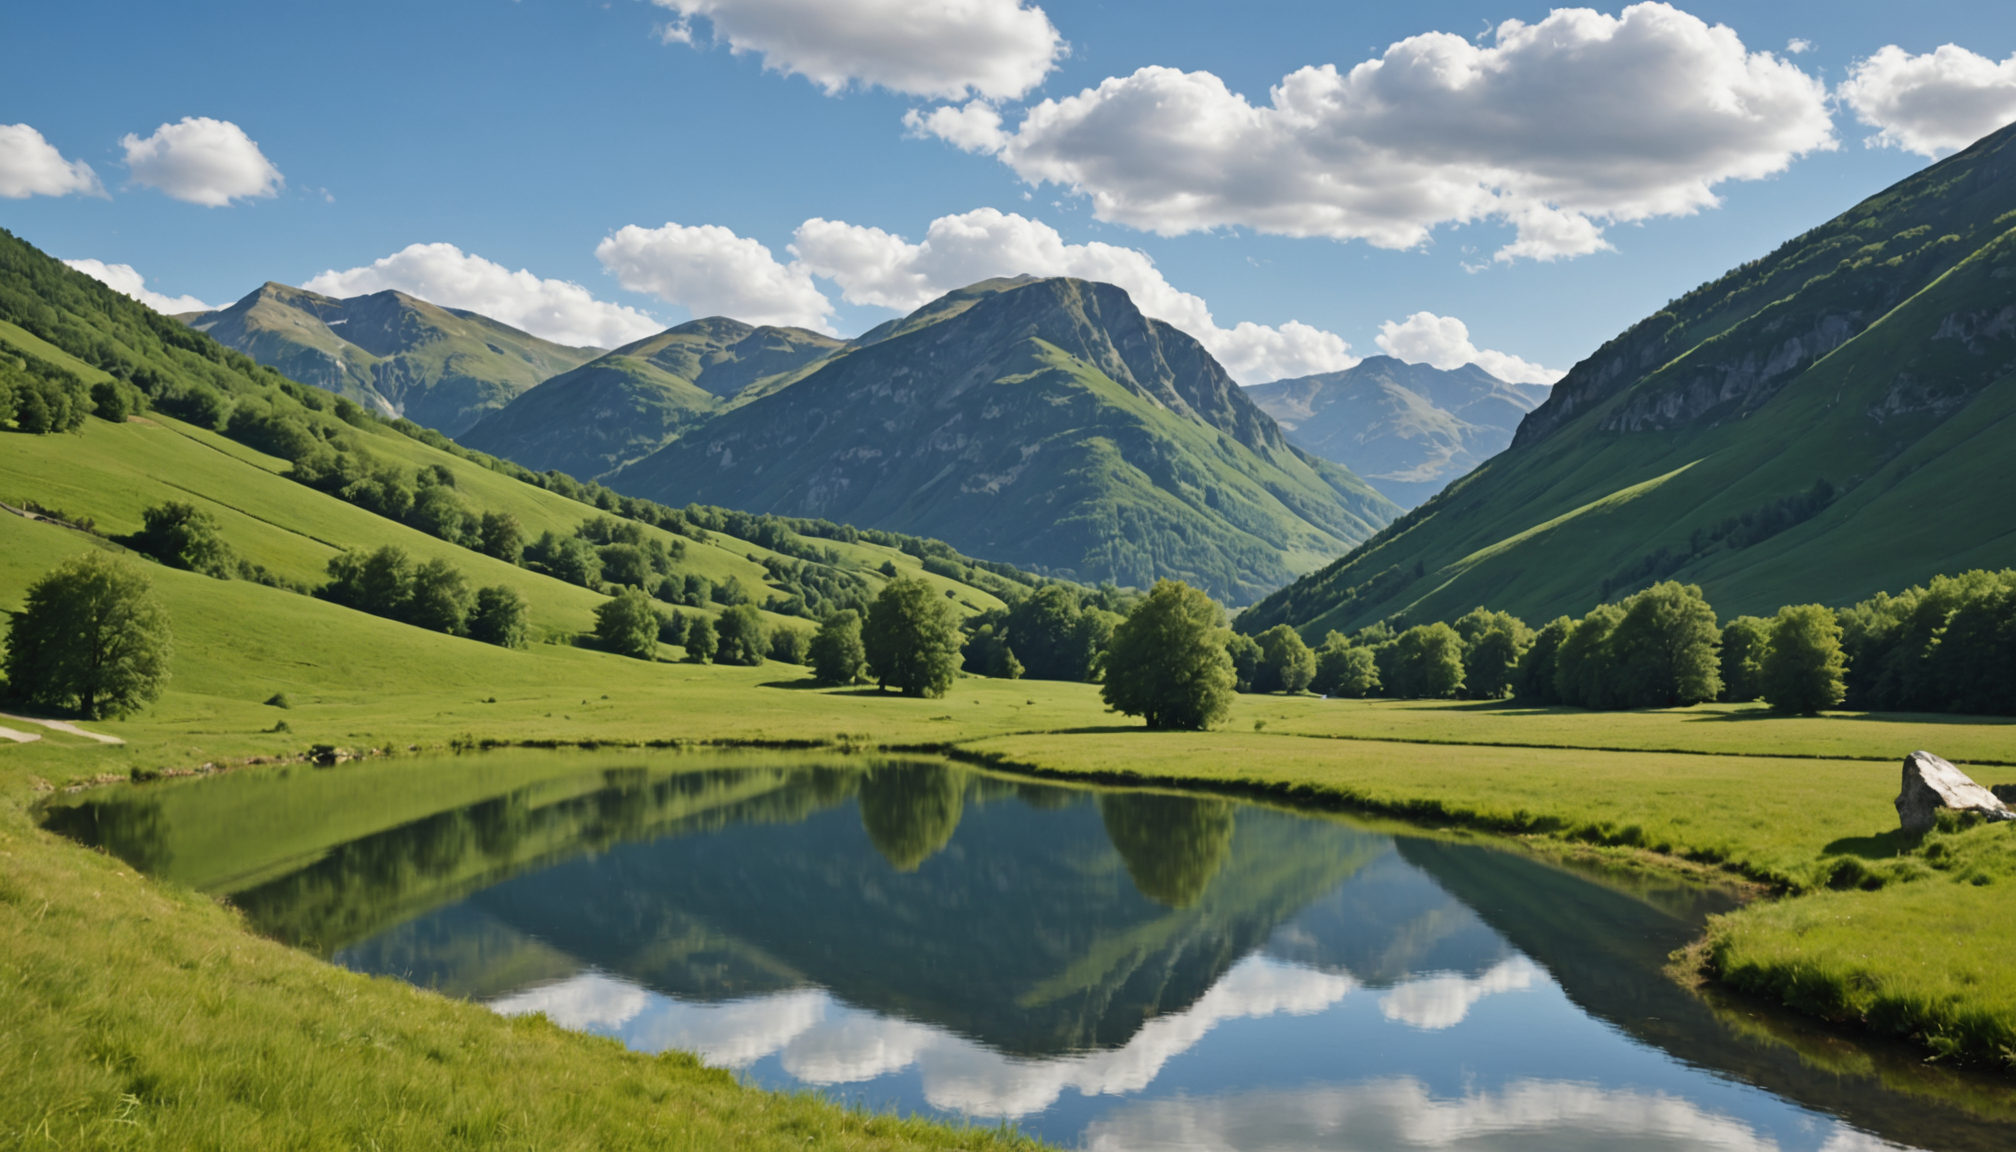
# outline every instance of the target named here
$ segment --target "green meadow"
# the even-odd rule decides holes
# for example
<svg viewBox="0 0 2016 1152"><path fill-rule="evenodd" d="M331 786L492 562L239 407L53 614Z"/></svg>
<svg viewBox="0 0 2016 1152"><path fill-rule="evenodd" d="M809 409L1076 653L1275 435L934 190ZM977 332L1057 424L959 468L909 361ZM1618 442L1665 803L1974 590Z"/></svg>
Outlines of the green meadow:
<svg viewBox="0 0 2016 1152"><path fill-rule="evenodd" d="M411 750L503 744L741 745L928 750L1017 772L1228 790L1278 801L1345 808L1692 875L1744 880L1768 896L1715 923L1698 959L1726 985L1828 1020L1909 1037L1943 1060L2001 1065L2016 1048L2016 927L2003 886L2016 882L2016 831L1955 825L1910 842L1894 833L1899 758L1922 746L1970 768L1984 784L2015 780L2016 725L1948 717L1848 715L1784 719L1754 705L1608 714L1475 703L1244 696L1218 732L1151 734L1104 710L1091 684L963 678L939 700L812 685L805 668L773 662L753 668L625 659L578 643L600 595L438 540L286 480L281 461L159 415L72 435L0 437L0 502L34 501L118 535L138 528L142 509L172 498L202 503L236 552L289 579L312 584L338 548L396 543L422 558L447 557L481 584L508 583L526 594L541 641L517 652L401 625L282 589L145 565L176 629L172 682L149 711L84 727L125 740L113 746L19 720L0 723L43 738L0 746L0 1040L0 1065L16 1070L0 1111L7 1142L67 1147L1012 1148L1019 1136L851 1111L820 1099L759 1092L677 1054L658 1058L387 980L357 976L249 932L231 909L193 891L244 881L305 812L328 843L498 787L503 760L407 757ZM216 830L220 875L146 875L37 827L40 805L88 786L235 789L237 818ZM441 464L474 506L511 511L531 533L568 530L597 511L397 436L371 447L412 467ZM0 513L0 609L18 610L27 584L69 555L119 546L100 536ZM764 548L721 535L687 543L682 569L762 586ZM915 557L867 543L835 545L844 562L878 587L884 561L917 575ZM985 589L925 574L971 612L999 604ZM297 764L196 782L153 778L274 761ZM299 762L318 743L361 757L319 770ZM371 812L323 799L354 793L358 777L374 782Z"/></svg>

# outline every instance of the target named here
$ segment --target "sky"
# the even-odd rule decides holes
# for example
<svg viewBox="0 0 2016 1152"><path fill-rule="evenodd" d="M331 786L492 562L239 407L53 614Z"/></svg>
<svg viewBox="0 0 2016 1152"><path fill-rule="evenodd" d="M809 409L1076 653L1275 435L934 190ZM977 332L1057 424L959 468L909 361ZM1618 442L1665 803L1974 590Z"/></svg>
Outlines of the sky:
<svg viewBox="0 0 2016 1152"><path fill-rule="evenodd" d="M1102 2L1007 0L675 0L137 5L76 0L0 12L0 226L166 312L224 306L271 279L341 297L392 288L487 315L559 342L611 348L697 316L718 314L851 336L972 280L1024 272L1108 280L1204 342L1242 384L1339 369L1381 352L1447 368L1472 361L1508 379L1545 383L1663 304L2016 118L2016 26L1999 3L1655 3L1555 9L1530 3Z"/></svg>

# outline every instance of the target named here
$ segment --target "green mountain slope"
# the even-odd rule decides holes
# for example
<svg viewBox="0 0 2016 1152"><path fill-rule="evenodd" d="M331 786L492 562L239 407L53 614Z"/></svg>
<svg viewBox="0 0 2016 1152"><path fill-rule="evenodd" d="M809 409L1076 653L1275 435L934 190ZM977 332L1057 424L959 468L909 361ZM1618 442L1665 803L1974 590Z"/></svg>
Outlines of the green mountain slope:
<svg viewBox="0 0 2016 1152"><path fill-rule="evenodd" d="M802 329L751 326L720 316L693 321L624 347L549 380L487 416L458 437L465 444L539 470L555 469L583 478L596 477L651 453L685 428L734 403L784 386L845 346L841 341Z"/></svg>
<svg viewBox="0 0 2016 1152"><path fill-rule="evenodd" d="M177 318L294 379L455 435L539 382L599 356L600 349L570 347L546 341L472 312L443 308L393 290L341 300L270 282L226 309Z"/></svg>
<svg viewBox="0 0 2016 1152"><path fill-rule="evenodd" d="M1506 383L1473 363L1451 371L1377 355L1343 371L1283 380L1247 388L1247 395L1279 423L1291 444L1351 469L1405 509L1414 507L1510 444L1520 419L1549 396L1548 386Z"/></svg>
<svg viewBox="0 0 2016 1152"><path fill-rule="evenodd" d="M1725 617L1811 600L1840 605L1949 571L2016 564L2016 504L2005 495L2009 450L2016 419L2016 127L2004 129L1673 303L1580 362L1521 426L1512 447L1335 564L1270 598L1240 620L1243 629L1289 620L1313 636L1399 614L1414 620L1449 618L1481 602L1541 621L1670 577L1698 583Z"/></svg>
<svg viewBox="0 0 2016 1152"><path fill-rule="evenodd" d="M1145 586L1159 576L1179 577L1243 604L1364 538L1395 514L1395 507L1349 471L1296 450L1196 341L1167 324L1144 317L1120 288L1082 280L992 281L950 296L869 337L790 386L749 401L608 478L619 491L671 502L695 500L937 536L966 552L1095 580Z"/></svg>

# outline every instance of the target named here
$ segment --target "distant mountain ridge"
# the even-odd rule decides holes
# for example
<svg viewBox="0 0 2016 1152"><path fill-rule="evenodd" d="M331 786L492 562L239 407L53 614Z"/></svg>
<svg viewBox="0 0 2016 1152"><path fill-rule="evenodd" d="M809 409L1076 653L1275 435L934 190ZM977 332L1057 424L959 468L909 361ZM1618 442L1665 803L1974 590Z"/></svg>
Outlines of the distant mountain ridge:
<svg viewBox="0 0 2016 1152"><path fill-rule="evenodd" d="M1399 510L1350 471L1295 449L1199 343L1171 325L1145 317L1118 287L1079 280L1024 278L972 285L873 331L787 386L746 400L606 478L609 486L634 495L818 517L939 537L967 552L1098 580L1145 586L1161 576L1177 576L1241 604L1369 535Z"/></svg>
<svg viewBox="0 0 2016 1152"><path fill-rule="evenodd" d="M537 470L556 469L584 479L595 478L649 454L683 430L732 405L791 382L847 346L845 342L804 329L748 325L722 316L695 320L625 346L550 379L483 418L458 439L470 447L508 458Z"/></svg>
<svg viewBox="0 0 2016 1152"><path fill-rule="evenodd" d="M390 415L400 415L453 436L467 431L477 420L544 380L601 355L601 350L558 345L470 311L445 308L393 290L340 300L271 281L225 309L177 316L180 320L292 378L343 395Z"/></svg>
<svg viewBox="0 0 2016 1152"><path fill-rule="evenodd" d="M2016 502L2007 498L2010 446L2016 439L2016 128L2013 124L1667 305L1577 364L1521 423L1512 446L1336 563L1269 597L1240 618L1242 629L1289 621L1313 637L1383 619L1445 620L1481 603L1539 621L1589 608L1666 577L1698 583L1724 617L1798 603L1848 604L1946 572L2016 565Z"/></svg>
<svg viewBox="0 0 2016 1152"><path fill-rule="evenodd" d="M1291 444L1352 470L1403 508L1413 508L1509 445L1520 420L1550 394L1546 385L1506 383L1473 363L1448 371L1425 364L1410 364L1389 356L1373 356L1343 371L1282 380L1247 388L1247 395L1279 423Z"/></svg>

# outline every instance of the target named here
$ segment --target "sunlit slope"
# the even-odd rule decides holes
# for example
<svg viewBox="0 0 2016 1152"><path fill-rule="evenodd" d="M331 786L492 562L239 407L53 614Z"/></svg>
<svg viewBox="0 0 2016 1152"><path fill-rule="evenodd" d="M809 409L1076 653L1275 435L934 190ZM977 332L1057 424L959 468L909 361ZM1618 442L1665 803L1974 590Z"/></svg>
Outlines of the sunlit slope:
<svg viewBox="0 0 2016 1152"><path fill-rule="evenodd" d="M1402 614L1414 621L1452 617L1482 602L1539 621L1619 597L1662 577L1700 583L1723 616L1769 611L1786 602L1844 603L1949 571L2016 564L2016 504L2004 495L2016 398L2016 212L2016 128L1999 133L1672 305L1581 363L1522 425L1514 446L1338 563L1273 596L1241 620L1255 630L1286 620L1313 636Z"/></svg>
<svg viewBox="0 0 2016 1152"><path fill-rule="evenodd" d="M747 325L721 316L699 319L629 345L548 380L487 417L457 438L464 444L538 470L556 469L584 479L599 476L650 453L676 434L732 404L788 384L843 348L842 341L798 328Z"/></svg>
<svg viewBox="0 0 2016 1152"><path fill-rule="evenodd" d="M348 396L384 412L456 434L545 379L575 367L600 354L600 350L556 344L473 312L444 308L394 290L341 300L270 282L225 309L181 317L192 326L296 380Z"/></svg>
<svg viewBox="0 0 2016 1152"><path fill-rule="evenodd" d="M1119 288L1084 281L991 282L938 301L788 386L724 414L609 478L620 491L663 500L684 492L691 499L760 511L813 516L941 538L969 554L1142 587L1163 576L1181 577L1233 602L1245 602L1364 538L1394 514L1393 505L1345 469L1297 451L1192 338L1141 314Z"/></svg>

